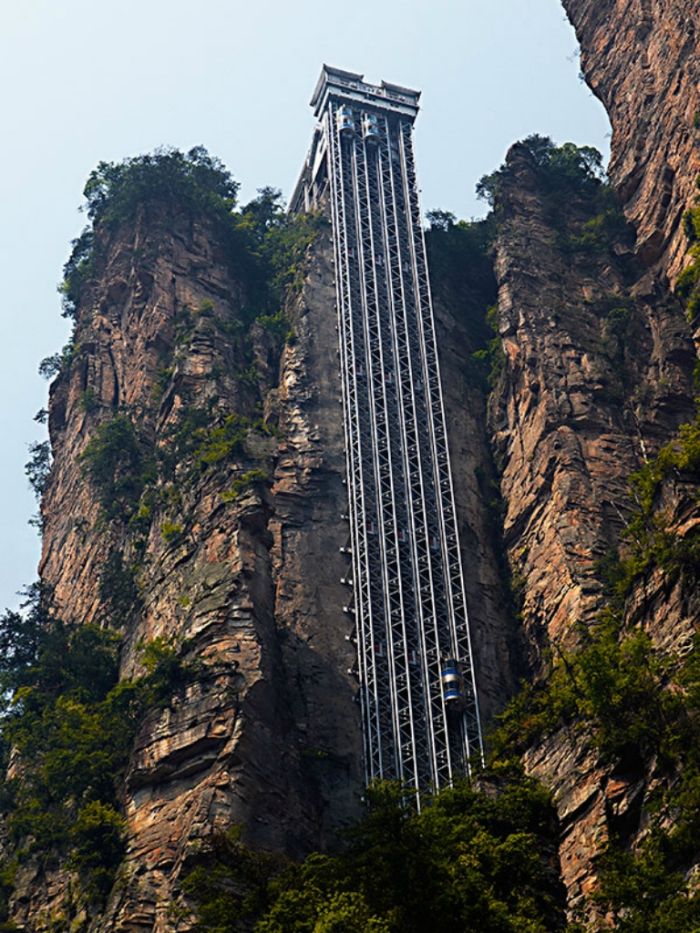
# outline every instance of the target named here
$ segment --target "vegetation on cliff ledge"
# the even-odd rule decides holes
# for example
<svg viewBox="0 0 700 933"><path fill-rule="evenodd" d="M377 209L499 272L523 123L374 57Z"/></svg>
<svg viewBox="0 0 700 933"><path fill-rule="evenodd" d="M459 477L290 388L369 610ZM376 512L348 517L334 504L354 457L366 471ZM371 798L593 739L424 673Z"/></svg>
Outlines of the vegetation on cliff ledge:
<svg viewBox="0 0 700 933"><path fill-rule="evenodd" d="M102 240L106 234L134 221L145 211L164 210L207 219L213 226L225 259L230 262L246 291L251 317L278 313L285 291L298 282L306 249L318 232L321 220L317 214L289 215L284 209L280 192L268 186L260 190L257 197L238 210L236 200L239 185L220 161L200 145L184 153L176 149L158 149L154 153L129 158L117 163L101 162L89 177L84 189L85 208L90 224L74 242L71 254L64 268L64 278L60 288L65 316L76 317L81 297L96 271L96 264L103 248Z"/></svg>
<svg viewBox="0 0 700 933"><path fill-rule="evenodd" d="M23 612L6 612L0 619L0 810L6 835L0 869L0 921L7 919L7 902L16 876L26 864L67 869L77 874L85 900L99 904L110 889L123 854L123 821L118 800L136 733L147 711L166 703L185 681L187 672L171 647L161 640L142 647L142 663L146 672L136 679L119 680L119 636L90 624L69 624L54 615L49 595L37 584L29 590Z"/></svg>
<svg viewBox="0 0 700 933"><path fill-rule="evenodd" d="M518 166L526 165L534 175L548 224L555 233L555 242L560 250L571 256L595 253L608 250L612 241L628 241L631 233L613 190L607 181L602 165L602 156L596 148L587 146L581 147L569 142L558 146L549 138L535 134L514 145L509 152L506 162L493 173L483 176L477 185L477 196L487 201L493 209L496 223L500 221L508 187L518 182Z"/></svg>
<svg viewBox="0 0 700 933"><path fill-rule="evenodd" d="M146 486L156 479L156 462L150 445L126 412L121 412L98 426L80 458L84 471L97 491L104 515L107 520L119 518L128 519L133 514Z"/></svg>
<svg viewBox="0 0 700 933"><path fill-rule="evenodd" d="M464 784L439 794L418 813L405 805L406 792L399 786L382 782L368 789L369 815L350 831L344 851L334 856L313 854L300 864L249 849L233 834L215 837L184 884L185 893L198 905L198 929L212 933L228 933L254 929L256 933L420 933L430 930L453 933L475 930L485 933L552 933L565 927L562 890L558 878L554 813L548 793L513 767L482 778L482 790Z"/></svg>
<svg viewBox="0 0 700 933"><path fill-rule="evenodd" d="M609 602L593 628L581 631L579 650L558 653L547 680L524 688L503 714L492 744L495 756L521 755L532 744L562 728L573 731L584 742L589 736L605 763L630 783L646 775L656 787L644 816L646 831L635 851L628 850L624 825L612 837L600 864L600 888L593 896L615 919L617 929L626 933L690 933L700 927L700 894L689 889L685 872L696 857L700 823L700 645L698 635L683 657L661 653L644 630L626 627L624 605L635 581L652 570L661 571L669 584L683 574L690 590L697 584L700 561L700 534L696 527L681 535L672 527L658 499L664 482L671 479L696 485L700 479L700 419L682 426L676 438L629 480L635 509L627 528L625 556L608 559L600 569L607 582Z"/></svg>
<svg viewBox="0 0 700 933"><path fill-rule="evenodd" d="M689 320L693 321L700 312L700 195L696 199L697 205L686 212L683 219L684 228L689 242L690 263L681 273L676 282L676 293L685 304ZM700 188L700 175L697 180L697 187Z"/></svg>
<svg viewBox="0 0 700 933"><path fill-rule="evenodd" d="M285 302L302 284L306 251L323 226L323 217L316 213L293 215L286 213L280 191L269 187L260 189L257 196L241 208L236 203L238 184L220 161L200 146L183 153L176 149L162 149L115 163L101 162L89 177L83 193L89 224L73 244L60 287L64 316L74 319L73 333L63 350L40 361L39 371L48 378L67 373L82 354L81 333L99 299L90 289L100 280L113 238L130 234L144 222L152 232L162 227L174 227L184 219L190 232L199 223L210 237L218 262L228 267L237 285L235 317L225 303L225 311L215 314L212 300L203 301L200 309L183 308L178 322L177 349L164 361L154 387L154 402L160 402L174 373L175 356L183 354L196 322L207 318L236 342L249 367L238 375L255 389L258 379L253 360L250 326L255 322L267 336L271 351L278 354L294 335L285 310ZM145 237L133 254L146 262L154 260L153 237ZM87 386L81 401L87 414L100 408L93 389Z"/></svg>
<svg viewBox="0 0 700 933"><path fill-rule="evenodd" d="M442 210L433 210L427 214L429 225L426 234L432 292L435 298L443 302L464 325L472 353L468 360L467 375L472 386L487 392L492 386L501 368L503 353L494 312L497 295L497 289L493 268L493 251L496 226L492 215L483 220L470 221L458 220L452 213Z"/></svg>

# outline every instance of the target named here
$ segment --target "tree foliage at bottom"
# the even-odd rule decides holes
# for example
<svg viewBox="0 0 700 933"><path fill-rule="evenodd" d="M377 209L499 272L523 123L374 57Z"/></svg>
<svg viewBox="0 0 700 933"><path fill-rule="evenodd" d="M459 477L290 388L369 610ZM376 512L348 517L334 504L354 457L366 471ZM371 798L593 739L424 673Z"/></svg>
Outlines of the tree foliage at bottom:
<svg viewBox="0 0 700 933"><path fill-rule="evenodd" d="M214 839L184 883L185 892L197 906L200 930L215 933L249 930L262 933L423 933L439 929L443 933L548 933L565 928L563 891L559 881L556 854L556 824L549 796L541 786L512 767L506 772L483 779L480 789L464 784L437 794L419 813L406 803L406 790L395 784L381 783L369 788L369 814L349 833L344 850L338 855L311 854L303 863L293 863L247 848L234 833Z"/></svg>

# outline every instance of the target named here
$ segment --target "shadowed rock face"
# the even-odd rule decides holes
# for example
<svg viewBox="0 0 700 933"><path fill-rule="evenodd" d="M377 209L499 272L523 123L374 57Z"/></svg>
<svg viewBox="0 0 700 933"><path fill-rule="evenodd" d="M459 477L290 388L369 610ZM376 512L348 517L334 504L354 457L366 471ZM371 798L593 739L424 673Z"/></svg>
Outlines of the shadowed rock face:
<svg viewBox="0 0 700 933"><path fill-rule="evenodd" d="M482 724L487 729L508 698L515 692L518 678L522 671L520 634L513 618L505 582L507 577L501 553L499 519L493 503L497 481L486 425L487 418L486 397L470 373L470 356L477 348L467 323L476 303L482 315L486 302L477 285L452 303L439 294L435 303L435 314L444 401L462 553L463 570Z"/></svg>
<svg viewBox="0 0 700 933"><path fill-rule="evenodd" d="M599 561L617 546L631 510L627 478L674 436L679 425L693 417L692 373L695 360L690 330L681 307L660 277L624 244L613 240L608 248L579 253L561 247L570 233L580 227L591 207L573 198L552 214L551 203L525 146L513 146L499 204L500 228L496 248L496 272L499 284L499 329L504 352L502 374L489 403L490 423L505 507L504 542L522 600L522 617L532 678L545 677L553 654L576 646L582 628L591 624L606 602ZM524 756L525 768L552 789L560 821L560 860L572 914L580 909L596 924L587 899L597 884L596 860L612 835L631 845L645 833L644 807L661 780L654 761L603 762L588 733L575 722L532 746ZM626 603L624 629L640 626L661 650L680 657L688 650L700 611L697 594L687 577L671 581L657 568L638 579ZM659 505L672 532L681 538L700 523L695 487L679 477L666 482ZM623 332L616 330L615 319L625 321Z"/></svg>
<svg viewBox="0 0 700 933"><path fill-rule="evenodd" d="M695 125L700 108L700 28L695 0L639 0L633 4L616 0L562 0L581 45L581 65L587 81L606 107L613 128L610 173L628 216L638 230L638 252L647 265L656 266L673 280L683 267L686 243L680 220L696 193L695 182L700 172L700 125Z"/></svg>

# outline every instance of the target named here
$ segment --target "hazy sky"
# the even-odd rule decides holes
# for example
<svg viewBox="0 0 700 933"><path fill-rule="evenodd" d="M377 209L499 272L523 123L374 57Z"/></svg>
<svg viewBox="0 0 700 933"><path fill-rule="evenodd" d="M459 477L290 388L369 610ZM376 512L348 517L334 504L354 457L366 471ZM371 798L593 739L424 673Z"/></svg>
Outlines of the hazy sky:
<svg viewBox="0 0 700 933"><path fill-rule="evenodd" d="M44 435L31 418L46 402L47 386L37 375L37 361L61 348L68 334L55 289L72 240L85 222L77 211L85 178L99 160L117 160L167 143L184 149L201 143L222 159L242 185L241 200L251 199L258 187L271 184L290 194L314 125L308 103L322 62L362 73L371 83L383 79L423 90L416 140L417 164L425 210L439 206L466 218L484 212L472 195L477 179L499 165L510 142L534 132L607 150L608 121L602 108L578 77L577 43L558 0L315 0L273 0L159 0L0 0L0 86L2 90L2 140L0 147L0 261L3 308L0 317L0 424L4 455L0 463L0 607L17 604L16 590L34 578L40 542L26 522L35 507L23 471L29 442Z"/></svg>

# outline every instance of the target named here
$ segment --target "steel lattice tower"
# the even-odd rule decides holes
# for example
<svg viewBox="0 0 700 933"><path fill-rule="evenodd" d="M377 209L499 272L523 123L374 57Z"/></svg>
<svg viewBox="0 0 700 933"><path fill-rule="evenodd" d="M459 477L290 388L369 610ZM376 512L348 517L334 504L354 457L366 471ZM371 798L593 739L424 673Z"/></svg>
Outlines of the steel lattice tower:
<svg viewBox="0 0 700 933"><path fill-rule="evenodd" d="M399 779L421 790L439 789L469 770L470 758L482 755L482 742L427 266L412 143L413 124L418 111L419 92L382 82L379 87L365 83L362 76L324 66L311 102L319 123L289 209L300 212L330 202L334 247L346 455L349 533L352 597L345 609L354 615L367 781L380 777Z"/></svg>

